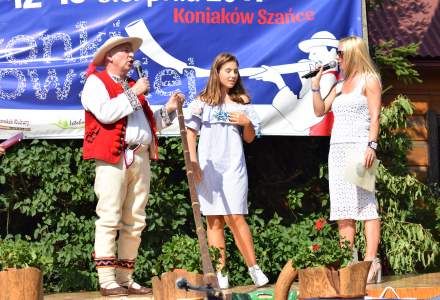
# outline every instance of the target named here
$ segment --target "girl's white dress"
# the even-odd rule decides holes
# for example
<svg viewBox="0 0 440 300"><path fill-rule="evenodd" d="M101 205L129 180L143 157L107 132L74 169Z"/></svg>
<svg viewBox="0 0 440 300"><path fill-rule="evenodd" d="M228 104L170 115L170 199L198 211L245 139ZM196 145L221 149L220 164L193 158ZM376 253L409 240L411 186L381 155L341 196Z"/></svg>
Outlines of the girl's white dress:
<svg viewBox="0 0 440 300"><path fill-rule="evenodd" d="M197 187L198 195L203 215L214 215L247 214L248 210L247 200L248 188L248 181L246 165L243 149L242 132L242 127L228 123L228 112L243 111L250 120L256 133L259 133L260 123L258 115L250 104L245 105L236 103L211 106L199 100L194 100L189 106L185 114L185 120L186 126L200 132L198 147L198 158L202 173L202 180Z"/></svg>

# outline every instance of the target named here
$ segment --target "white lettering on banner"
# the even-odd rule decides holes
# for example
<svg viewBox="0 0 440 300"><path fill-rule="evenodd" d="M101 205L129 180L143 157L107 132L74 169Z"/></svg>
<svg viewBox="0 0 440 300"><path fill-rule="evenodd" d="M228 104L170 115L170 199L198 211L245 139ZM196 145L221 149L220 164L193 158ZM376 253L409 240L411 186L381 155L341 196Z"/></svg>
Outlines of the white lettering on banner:
<svg viewBox="0 0 440 300"><path fill-rule="evenodd" d="M147 3L147 7L152 7L154 3L160 1L168 3L177 2L184 2L195 3L206 2L211 3L209 2L224 3L232 3L241 1L247 3L254 2L261 3L265 0L98 0L98 3L104 4L111 3L124 3L139 2L143 1ZM15 0L15 9L29 9L42 8L42 1L32 0ZM59 0L60 5L73 5L84 4L87 0Z"/></svg>
<svg viewBox="0 0 440 300"><path fill-rule="evenodd" d="M65 5L69 4L69 1L74 4L79 4L84 3L85 0L61 0L61 5Z"/></svg>
<svg viewBox="0 0 440 300"><path fill-rule="evenodd" d="M8 62L19 65L27 64L30 61L34 61L37 57L37 44L34 38L30 36L26 35L17 35L10 40L6 45L5 50L6 53L10 52L6 57ZM21 59L16 59L14 56L15 54L24 52L25 51L29 51L29 57ZM17 47L16 44L28 43L28 47Z"/></svg>
<svg viewBox="0 0 440 300"><path fill-rule="evenodd" d="M154 89L154 92L161 96L170 96L176 92L183 92L178 87L183 85L181 76L175 69L165 68L158 72L155 77L153 85ZM187 68L183 70L183 75L187 80L187 93L186 102L188 104L194 100L197 93L196 86L196 74L194 69ZM172 87L176 87L175 89L171 89Z"/></svg>
<svg viewBox="0 0 440 300"><path fill-rule="evenodd" d="M52 53L52 49L53 45L56 40L60 40L63 41L64 45L64 58L68 61L66 62L71 62L73 61L72 54L72 43L69 35L61 32L62 33L57 33L50 35L43 35L41 38L43 42L43 58L44 56L46 62L50 64Z"/></svg>
<svg viewBox="0 0 440 300"><path fill-rule="evenodd" d="M8 62L16 66L30 65L29 69L17 68L5 68L0 71L0 100L14 100L23 95L26 91L32 91L36 100L42 101L51 98L62 101L72 97L79 99L81 95L81 91L73 95L69 95L72 89L73 83L83 85L86 79L84 69L77 73L71 68L54 68L50 65L54 60L59 62L62 57L61 63L66 64L78 61L85 63L89 63L94 53L107 37L121 35L120 28L121 24L120 20L115 20L112 24L115 31L99 32L93 39L89 40L87 22L82 20L75 24L75 28L79 35L79 47L72 46L72 39L68 33L60 32L33 37L29 35L19 35L12 37L0 51L6 53L5 57ZM160 96L169 96L174 92L188 90L187 103L193 101L196 95L196 72L190 67L195 65L194 58L190 57L186 68L177 71L171 66L167 67L152 75L152 81L155 93ZM38 61L41 56L48 65L48 68L35 68L32 64ZM53 52L55 46L63 46L62 54L57 54L55 58ZM148 57L142 57L143 65L148 65ZM74 48L79 50L79 55L73 56ZM38 46L37 41L42 41L42 49ZM4 39L0 39L0 46L4 44ZM8 82L7 86L1 82ZM59 79L64 78L64 83ZM60 71L64 76L60 77ZM187 87L183 86L187 81ZM148 72L148 68L144 69Z"/></svg>
<svg viewBox="0 0 440 300"><path fill-rule="evenodd" d="M41 1L27 0L15 0L15 8L31 9L34 8L40 8L42 7L42 3Z"/></svg>
<svg viewBox="0 0 440 300"><path fill-rule="evenodd" d="M73 69L69 69L64 82L63 89L59 88L59 80L55 69L48 69L48 76L44 82L43 89L41 86L39 77L38 73L36 69L32 69L27 71L31 79L33 88L35 91L35 95L37 99L42 100L46 100L49 91L49 87L52 86L56 90L57 100L64 100L68 97L73 80L76 74L75 74Z"/></svg>
<svg viewBox="0 0 440 300"><path fill-rule="evenodd" d="M6 92L2 89L0 84L0 99L11 100L16 98L23 94L25 90L26 86L26 79L22 71L14 69L4 69L0 70L0 82L5 76L9 75L17 78L17 86L15 90L15 91L10 92Z"/></svg>
<svg viewBox="0 0 440 300"><path fill-rule="evenodd" d="M178 72L172 69L163 69L156 74L153 86L154 86L155 92L162 96L169 96L174 92L181 92L181 90L176 90L170 91L168 92L163 90L162 87L168 88L178 86L182 84L181 78Z"/></svg>
<svg viewBox="0 0 440 300"><path fill-rule="evenodd" d="M106 35L107 34L103 32L99 32L95 38L93 40L89 41L88 42L87 23L86 21L79 21L75 26L76 29L78 29L80 38L80 61L83 62L88 62L102 42L102 37Z"/></svg>

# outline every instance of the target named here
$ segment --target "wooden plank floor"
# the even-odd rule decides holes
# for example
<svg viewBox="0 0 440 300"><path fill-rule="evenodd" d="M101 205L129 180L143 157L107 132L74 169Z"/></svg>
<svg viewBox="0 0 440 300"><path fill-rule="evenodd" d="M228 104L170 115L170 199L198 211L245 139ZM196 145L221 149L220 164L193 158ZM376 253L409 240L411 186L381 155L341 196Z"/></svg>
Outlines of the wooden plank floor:
<svg viewBox="0 0 440 300"><path fill-rule="evenodd" d="M428 274L409 275L401 276L395 276L385 277L383 282L379 284L369 285L367 287L367 292L369 296L378 297L385 288L389 286L393 287L401 298L407 298L411 297L419 299L429 299L440 295L440 273L430 273ZM385 296L391 299L392 293L388 292Z"/></svg>
<svg viewBox="0 0 440 300"><path fill-rule="evenodd" d="M411 297L419 299L426 299L433 298L440 295L440 273L431 273L429 274L397 276L387 276L383 278L383 282L379 284L371 284L367 286L367 292L368 296L378 297L386 287L390 286L393 287L401 298L407 297ZM99 292L82 292L80 293L68 293L47 295L43 298L46 300L93 300L116 299L127 299L150 300L154 300L152 296L133 296L116 298L114 297L104 297L100 296ZM238 293L247 293L258 290L273 290L274 285L268 285L258 289L253 286L242 286L233 288L228 291ZM291 290L299 290L298 282L294 282L292 285ZM395 296L390 293L388 293L384 296L390 298Z"/></svg>

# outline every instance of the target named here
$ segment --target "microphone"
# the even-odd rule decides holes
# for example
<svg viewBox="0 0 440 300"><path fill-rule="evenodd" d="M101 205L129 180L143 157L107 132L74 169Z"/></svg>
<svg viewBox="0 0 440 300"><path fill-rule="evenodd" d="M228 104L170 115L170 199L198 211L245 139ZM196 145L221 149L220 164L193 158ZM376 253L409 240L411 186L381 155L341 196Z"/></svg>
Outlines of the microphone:
<svg viewBox="0 0 440 300"><path fill-rule="evenodd" d="M326 70L336 67L337 63L337 62L333 60L326 64L322 66L323 68L323 70ZM302 78L310 78L315 76L320 70L320 68L317 68L316 70L309 72L302 76Z"/></svg>
<svg viewBox="0 0 440 300"><path fill-rule="evenodd" d="M189 285L187 280L186 279L181 277L176 280L176 287L179 289L183 289L187 290L189 289Z"/></svg>
<svg viewBox="0 0 440 300"><path fill-rule="evenodd" d="M199 292L206 293L207 297L208 300L219 300L223 299L221 291L216 289L212 288L210 284L209 284L205 286L195 286L190 284L185 278L181 277L176 280L176 288L181 289L188 291L190 290Z"/></svg>
<svg viewBox="0 0 440 300"><path fill-rule="evenodd" d="M144 77L144 73L142 69L141 62L139 60L135 60L133 63L133 67L134 67L139 78L140 78Z"/></svg>

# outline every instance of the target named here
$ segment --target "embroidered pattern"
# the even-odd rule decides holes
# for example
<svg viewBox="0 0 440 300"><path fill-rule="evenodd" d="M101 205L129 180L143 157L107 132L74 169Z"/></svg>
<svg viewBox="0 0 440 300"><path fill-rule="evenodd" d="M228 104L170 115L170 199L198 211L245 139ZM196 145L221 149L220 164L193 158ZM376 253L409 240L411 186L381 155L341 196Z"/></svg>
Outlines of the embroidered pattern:
<svg viewBox="0 0 440 300"><path fill-rule="evenodd" d="M120 258L117 262L117 266L120 268L130 269L134 269L135 265L135 260L121 259Z"/></svg>
<svg viewBox="0 0 440 300"><path fill-rule="evenodd" d="M130 88L129 84L128 84L127 80L122 80L118 77L114 76L112 76L113 79L123 87L125 95L126 95L134 111L138 111L138 110L142 109L142 107L137 97L134 93Z"/></svg>
<svg viewBox="0 0 440 300"><path fill-rule="evenodd" d="M87 132L86 131L86 135L85 138L86 142L91 143L94 141L99 131L99 128L96 128L91 130Z"/></svg>
<svg viewBox="0 0 440 300"><path fill-rule="evenodd" d="M97 268L112 268L116 267L117 263L116 257L110 257L106 258L94 258L95 266Z"/></svg>
<svg viewBox="0 0 440 300"><path fill-rule="evenodd" d="M229 118L228 113L222 110L216 110L214 114L214 118L218 121L222 121L224 122L228 121Z"/></svg>

